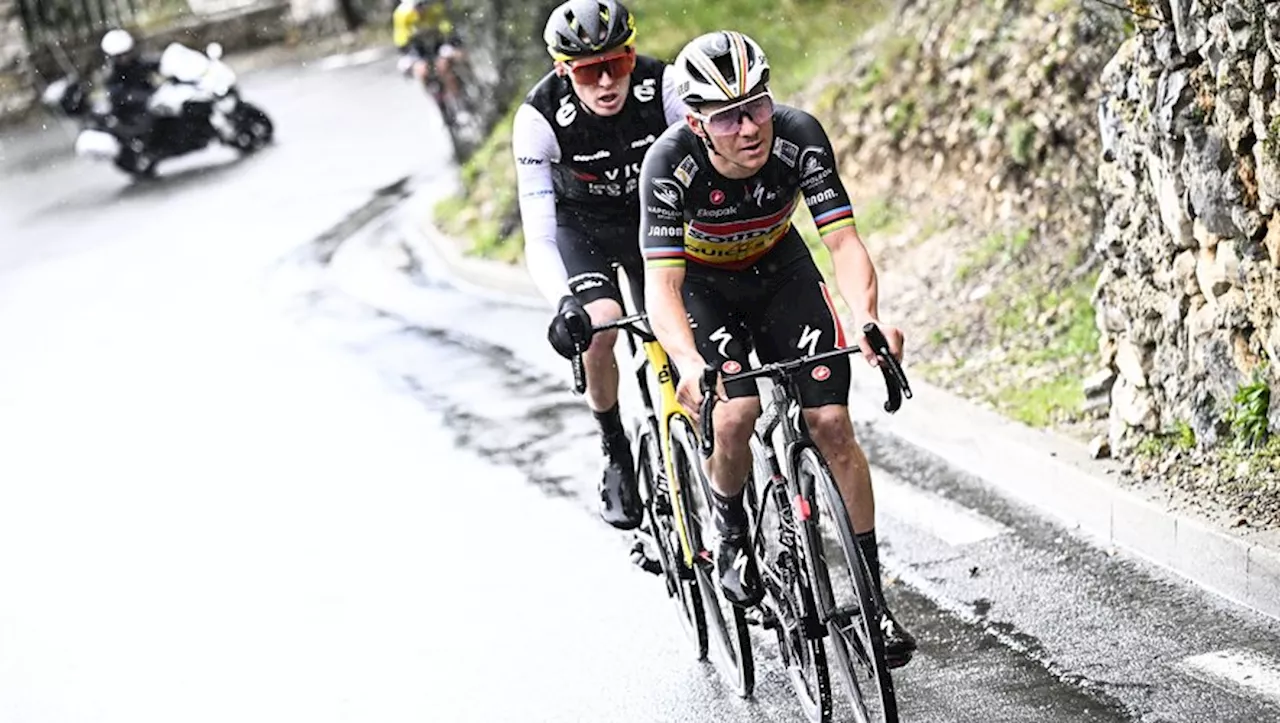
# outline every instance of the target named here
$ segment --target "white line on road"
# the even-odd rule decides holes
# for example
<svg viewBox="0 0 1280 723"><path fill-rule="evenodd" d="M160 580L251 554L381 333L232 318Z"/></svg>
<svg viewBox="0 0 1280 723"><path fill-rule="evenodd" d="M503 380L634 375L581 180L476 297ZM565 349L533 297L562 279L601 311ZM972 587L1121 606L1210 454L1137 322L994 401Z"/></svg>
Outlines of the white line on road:
<svg viewBox="0 0 1280 723"><path fill-rule="evenodd" d="M877 507L892 517L933 536L952 546L967 545L1008 533L1011 529L955 502L919 490L901 481L882 469L876 467L873 472L873 484Z"/></svg>
<svg viewBox="0 0 1280 723"><path fill-rule="evenodd" d="M1223 650L1186 658L1181 665L1193 676L1234 693L1252 697L1260 696L1280 705L1280 662L1256 652L1240 650Z"/></svg>

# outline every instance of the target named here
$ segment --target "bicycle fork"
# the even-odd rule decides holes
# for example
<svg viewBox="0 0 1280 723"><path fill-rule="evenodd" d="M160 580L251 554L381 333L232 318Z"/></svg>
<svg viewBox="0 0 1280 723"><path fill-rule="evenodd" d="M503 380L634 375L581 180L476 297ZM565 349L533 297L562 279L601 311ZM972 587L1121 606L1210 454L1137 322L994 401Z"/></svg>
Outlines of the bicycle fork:
<svg viewBox="0 0 1280 723"><path fill-rule="evenodd" d="M808 578L812 583L801 588L796 599L799 609L792 611L805 638L812 639L826 637L827 629L814 598L821 593L812 589L821 585L816 575L817 566L813 558L813 531L817 522L812 516L813 509L794 477L794 469L791 480L784 477L771 440L773 431L782 419L776 416L766 422L761 438L765 461L770 477L763 495L771 496L778 511L779 521L778 543L781 548L776 567L782 578L770 574L775 599L785 602L790 596L783 591L795 589L795 582L800 573L796 550L802 550ZM755 526L758 543L762 543L764 506L758 508ZM757 544L758 555L765 552L764 544ZM786 434L788 449L794 444ZM771 627L767 620L764 627Z"/></svg>

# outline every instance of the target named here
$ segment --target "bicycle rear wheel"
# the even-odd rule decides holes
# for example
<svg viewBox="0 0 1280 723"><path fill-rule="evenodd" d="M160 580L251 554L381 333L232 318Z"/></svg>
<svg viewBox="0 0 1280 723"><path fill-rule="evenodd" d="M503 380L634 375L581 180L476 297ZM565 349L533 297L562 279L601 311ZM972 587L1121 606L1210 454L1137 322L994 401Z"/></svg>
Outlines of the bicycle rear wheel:
<svg viewBox="0 0 1280 723"><path fill-rule="evenodd" d="M750 697L754 687L754 662L745 611L723 599L711 555L706 549L703 531L713 529L709 501L709 483L703 471L697 438L692 429L682 417L674 417L671 422L670 432L673 468L678 476L682 503L691 544L697 557L694 566L709 630L714 630L717 644L716 665L740 697Z"/></svg>
<svg viewBox="0 0 1280 723"><path fill-rule="evenodd" d="M805 546L797 542L795 520L791 510L786 507L786 491L767 486L774 473L766 462L764 442L754 434L750 441L753 457L753 478L744 497L751 520L760 520L754 547L768 591L767 603L775 620L774 627L782 663L787 672L790 685L807 719L815 723L827 723L832 719L832 701L830 679L823 640L806 634L803 610L814 610L814 586L804 554ZM757 496L769 489L765 500ZM784 545L784 538L791 541Z"/></svg>
<svg viewBox="0 0 1280 723"><path fill-rule="evenodd" d="M800 450L796 466L797 475L803 489L813 490L817 503L819 571L826 570L826 580L818 583L827 586L826 598L836 606L827 624L829 643L835 653L835 665L844 684L856 720L862 723L898 723L898 713L894 684L885 659L883 635L878 625L878 615L869 570L853 532L842 496L825 462L813 446Z"/></svg>
<svg viewBox="0 0 1280 723"><path fill-rule="evenodd" d="M670 492L660 471L662 463L653 434L646 432L639 435L638 476L648 518L648 528L653 547L656 549L668 595L672 598L682 627L694 646L698 659L705 659L708 648L707 625L697 578L692 569L685 564L673 514Z"/></svg>

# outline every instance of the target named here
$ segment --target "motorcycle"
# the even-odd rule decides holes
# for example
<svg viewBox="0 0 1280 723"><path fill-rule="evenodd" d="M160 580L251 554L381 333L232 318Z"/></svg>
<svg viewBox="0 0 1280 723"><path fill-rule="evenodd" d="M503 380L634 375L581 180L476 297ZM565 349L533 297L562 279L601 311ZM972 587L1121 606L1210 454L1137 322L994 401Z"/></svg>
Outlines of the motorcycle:
<svg viewBox="0 0 1280 723"><path fill-rule="evenodd" d="M83 122L75 143L76 156L111 161L117 168L137 178L153 178L159 161L195 152L217 141L247 155L261 149L274 139L274 124L264 111L241 98L234 73L222 60L222 47L216 43L209 44L204 54L173 42L161 54L158 73L165 80L145 99L145 110L123 119L100 86L73 74L52 83L41 97L46 106Z"/></svg>

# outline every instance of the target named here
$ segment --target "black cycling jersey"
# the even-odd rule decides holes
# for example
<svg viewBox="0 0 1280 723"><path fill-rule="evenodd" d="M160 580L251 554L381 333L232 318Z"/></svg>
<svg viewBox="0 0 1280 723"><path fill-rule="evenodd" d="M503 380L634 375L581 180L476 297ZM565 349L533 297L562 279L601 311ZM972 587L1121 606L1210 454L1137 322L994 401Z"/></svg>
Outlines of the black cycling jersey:
<svg viewBox="0 0 1280 723"><path fill-rule="evenodd" d="M665 63L640 54L631 77L630 95L619 114L609 117L599 117L586 110L577 98L568 77L550 73L531 90L525 101L546 118L555 134L561 154L560 162L552 165L558 220L563 225L575 225L589 233L596 227L634 226L638 214L638 190L641 164L647 150L667 128L662 85Z"/></svg>
<svg viewBox="0 0 1280 723"><path fill-rule="evenodd" d="M771 155L759 172L747 179L727 179L713 168L702 140L685 125L675 125L663 134L644 160L642 178L641 236L647 266L683 266L738 270L750 268L768 254L771 265L783 266L808 252L790 219L802 195L822 235L853 224L852 206L838 175L831 145L821 124L809 113L777 104L773 120L774 141Z"/></svg>
<svg viewBox="0 0 1280 723"><path fill-rule="evenodd" d="M686 126L674 126L659 139L642 165L641 239L647 268L685 267L682 295L699 355L729 375L747 368L752 347L763 364L844 347L846 339L829 292L805 244L790 222L798 201L803 198L823 235L854 224L850 201L838 175L833 152L822 125L806 112L780 105L775 108L773 150L763 167L749 179L728 179L714 169L703 142ZM848 358L844 357L807 367L797 381L803 408L847 404L850 373ZM753 381L728 384L725 392L731 397L755 396L758 392Z"/></svg>

